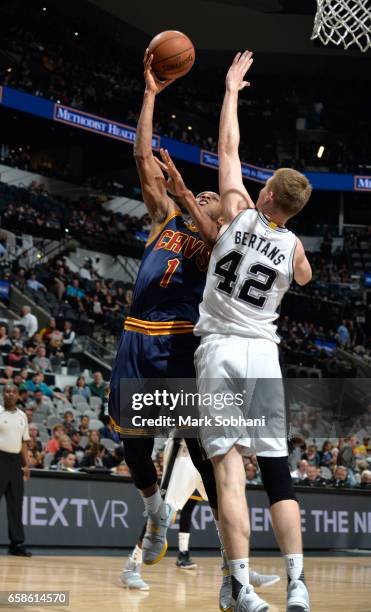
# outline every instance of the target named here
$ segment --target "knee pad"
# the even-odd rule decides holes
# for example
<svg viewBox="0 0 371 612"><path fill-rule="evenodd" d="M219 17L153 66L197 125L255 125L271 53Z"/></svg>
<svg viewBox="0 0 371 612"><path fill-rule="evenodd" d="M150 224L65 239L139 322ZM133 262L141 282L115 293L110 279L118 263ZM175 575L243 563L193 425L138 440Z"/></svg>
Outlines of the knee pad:
<svg viewBox="0 0 371 612"><path fill-rule="evenodd" d="M257 459L261 473L263 484L266 490L271 505L277 502L285 500L292 500L297 501L296 495L293 486L288 463L288 457L267 457L257 456Z"/></svg>
<svg viewBox="0 0 371 612"><path fill-rule="evenodd" d="M151 458L153 447L153 439L124 438L123 441L125 462L127 463L134 483L137 489L143 490L151 486L157 482L157 473L153 462Z"/></svg>

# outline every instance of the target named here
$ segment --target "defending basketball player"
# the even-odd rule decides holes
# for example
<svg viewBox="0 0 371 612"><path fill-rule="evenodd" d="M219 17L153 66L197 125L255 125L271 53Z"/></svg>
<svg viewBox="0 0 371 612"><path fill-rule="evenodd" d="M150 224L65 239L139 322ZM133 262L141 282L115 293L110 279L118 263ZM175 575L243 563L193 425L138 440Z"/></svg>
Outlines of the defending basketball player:
<svg viewBox="0 0 371 612"><path fill-rule="evenodd" d="M128 415L123 414L120 398L121 379L191 378L195 377L193 357L200 340L193 335L193 328L199 316L198 310L204 288L209 256L209 245L217 237L221 208L219 196L212 192L204 192L197 197L197 217L192 224L184 217L180 208L167 193L169 186L152 153L152 131L155 97L173 81L158 82L151 69L152 56L147 52L144 61L146 86L137 132L134 151L144 201L152 220L151 230L135 286L131 311L126 320L111 377L109 403L109 413L116 429L124 438L125 459L135 485L141 494L148 520L143 542L143 560L145 564L154 564L161 560L167 549L166 533L176 509L163 500L157 482L157 474L151 457L154 440L149 431L146 436L131 435L124 425ZM210 505L217 520L217 506L216 485L211 462L204 459L198 440L194 438L187 438L186 443L193 463L201 475ZM230 579L227 575L222 586L220 606L223 611L230 608Z"/></svg>
<svg viewBox="0 0 371 612"><path fill-rule="evenodd" d="M277 309L293 278L302 286L311 280L311 269L300 240L285 227L286 222L305 206L311 194L311 187L306 177L294 170L284 168L276 171L261 190L255 207L243 184L238 148L240 138L237 112L239 91L250 85L244 78L253 61L251 51L236 56L226 78L226 89L220 120L219 147L219 180L224 222L211 257L199 320L194 330L202 339L195 358L200 393L235 391L234 381L238 380L251 405L258 402L261 408L273 408L275 426L266 437L235 435L227 428L216 433L204 429L201 436L204 447L212 460L217 483L219 520L232 578L234 612L265 612L269 607L255 592L249 581L249 563L248 554L250 529L245 490L245 477L242 454L256 452L262 473L263 482L270 498L273 526L278 543L285 558L288 575L287 612L306 612L310 611L309 598L304 580L300 510L293 491L288 466L282 377L278 357L279 338L276 332Z"/></svg>

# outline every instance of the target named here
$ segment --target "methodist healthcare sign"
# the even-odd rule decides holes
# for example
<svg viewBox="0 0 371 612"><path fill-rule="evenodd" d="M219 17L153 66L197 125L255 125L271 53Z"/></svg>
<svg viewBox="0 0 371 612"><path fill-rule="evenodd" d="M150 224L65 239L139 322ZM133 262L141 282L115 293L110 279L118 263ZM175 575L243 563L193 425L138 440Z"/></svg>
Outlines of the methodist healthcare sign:
<svg viewBox="0 0 371 612"><path fill-rule="evenodd" d="M131 143L135 142L136 133L136 129L130 126L113 121L59 104L55 104L54 109L54 120L98 134L126 142ZM156 150L160 149L160 136L154 135L152 139L152 147Z"/></svg>
<svg viewBox="0 0 371 612"><path fill-rule="evenodd" d="M72 476L59 474L43 477L40 472L25 483L25 494L23 506L23 522L25 526L27 544L57 546L131 547L135 544L143 523L143 509L139 495L130 481L111 478L96 480L84 475ZM301 507L303 539L306 549L362 548L371 549L371 515L370 494L363 491L352 491L320 489L314 490L301 488L297 492ZM249 504L252 533L251 548L276 548L271 522L268 499L262 487L250 487L247 492ZM197 535L195 539L199 548L218 548L218 543L212 513L206 502L200 502L195 508L192 518L192 528ZM5 500L0 506L0 544L4 546L7 542L7 526ZM169 532L169 545L175 547L177 543L178 524L176 522Z"/></svg>
<svg viewBox="0 0 371 612"><path fill-rule="evenodd" d="M1 87L0 92L0 104L7 107L88 131L95 134L133 144L135 140L136 128L113 120L91 114L79 109L72 108L50 100L8 87ZM184 143L166 136L153 135L152 146L154 150L159 150L160 146L167 149L174 158L215 169L218 169L218 158L216 153L203 150L197 146ZM371 191L371 176L355 176L351 174L324 172L305 172L314 189L345 192L343 191ZM263 183L274 173L272 169L259 167L244 162L241 164L243 177L248 180Z"/></svg>

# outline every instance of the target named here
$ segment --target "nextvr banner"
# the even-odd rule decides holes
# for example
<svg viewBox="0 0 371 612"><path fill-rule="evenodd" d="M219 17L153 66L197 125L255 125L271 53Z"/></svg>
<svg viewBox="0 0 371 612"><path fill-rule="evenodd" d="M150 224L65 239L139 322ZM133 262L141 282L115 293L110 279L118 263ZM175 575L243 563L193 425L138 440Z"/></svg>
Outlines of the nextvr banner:
<svg viewBox="0 0 371 612"><path fill-rule="evenodd" d="M23 521L25 525L27 544L57 546L131 547L135 544L144 522L142 502L132 483L114 479L95 481L83 476L77 479L70 479L67 474L66 478L34 477L26 483L23 510ZM324 490L320 492L310 490L297 492L301 507L303 537L305 549L371 548L371 512L370 495L355 491L350 494L339 491ZM250 488L247 493L250 510L252 534L251 546L256 549L276 548L271 523L268 501L264 489ZM198 548L218 548L218 543L212 514L207 502L201 502L195 508L192 519L192 531L193 545ZM0 507L0 545L7 545L7 524L4 500ZM177 546L178 522L170 529L169 546Z"/></svg>

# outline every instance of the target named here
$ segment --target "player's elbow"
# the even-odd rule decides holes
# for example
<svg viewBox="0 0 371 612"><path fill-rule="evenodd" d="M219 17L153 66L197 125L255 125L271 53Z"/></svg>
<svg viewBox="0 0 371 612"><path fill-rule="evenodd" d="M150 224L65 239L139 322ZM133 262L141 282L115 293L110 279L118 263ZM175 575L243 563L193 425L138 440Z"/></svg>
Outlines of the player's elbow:
<svg viewBox="0 0 371 612"><path fill-rule="evenodd" d="M298 285L303 286L309 283L312 279L312 271L310 267L309 268L304 271L303 271L296 276L295 279Z"/></svg>

